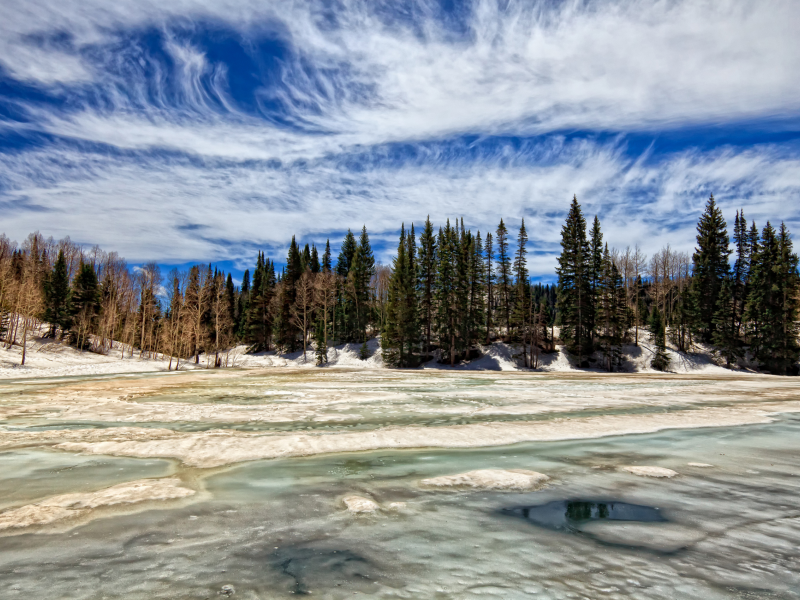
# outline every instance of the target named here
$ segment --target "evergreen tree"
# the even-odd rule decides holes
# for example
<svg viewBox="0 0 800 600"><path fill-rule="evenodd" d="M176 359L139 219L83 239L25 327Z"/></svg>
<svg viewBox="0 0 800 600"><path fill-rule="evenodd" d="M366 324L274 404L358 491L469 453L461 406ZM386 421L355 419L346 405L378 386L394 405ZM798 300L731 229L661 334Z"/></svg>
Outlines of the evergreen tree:
<svg viewBox="0 0 800 600"><path fill-rule="evenodd" d="M227 310L231 325L234 331L236 331L237 305L236 291L233 282L231 274L229 273L226 280L225 291L227 306Z"/></svg>
<svg viewBox="0 0 800 600"><path fill-rule="evenodd" d="M735 218L733 238L736 256L732 272L731 293L732 310L731 315L733 321L734 335L737 339L740 334L746 296L746 287L750 264L750 247L748 240L747 226L743 211L737 211Z"/></svg>
<svg viewBox="0 0 800 600"><path fill-rule="evenodd" d="M454 367L457 350L456 339L459 334L458 325L458 291L457 278L458 246L455 228L451 227L448 219L444 230L440 228L437 241L438 253L436 292L436 302L437 306L436 319L436 328L443 363L447 357L449 364Z"/></svg>
<svg viewBox="0 0 800 600"><path fill-rule="evenodd" d="M611 371L620 366L622 357L622 346L627 330L627 305L622 278L617 267L611 258L606 243L601 258L600 275L596 295L596 326L601 329L600 338L600 344L603 351L606 368Z"/></svg>
<svg viewBox="0 0 800 600"><path fill-rule="evenodd" d="M331 255L330 244L329 240L326 240L326 246L325 251L323 255L321 267L323 272L327 273L330 272L332 267L331 262Z"/></svg>
<svg viewBox="0 0 800 600"><path fill-rule="evenodd" d="M725 220L711 195L697 226L697 245L693 258L693 271L691 287L691 293L694 311L693 324L695 330L706 343L711 342L715 329L714 316L722 283L729 270L728 258L731 253Z"/></svg>
<svg viewBox="0 0 800 600"><path fill-rule="evenodd" d="M651 362L651 367L659 371L666 371L670 365L670 359L666 351L666 335L664 323L660 312L657 305L655 305L651 317L650 324L650 328L654 344L656 348L654 356Z"/></svg>
<svg viewBox="0 0 800 600"><path fill-rule="evenodd" d="M60 249L52 271L44 282L44 293L45 301L44 320L50 323L50 329L46 337L55 337L59 328L62 334L71 327L71 316L69 276L63 250Z"/></svg>
<svg viewBox="0 0 800 600"><path fill-rule="evenodd" d="M528 238L523 217L521 224L517 240L517 249L514 260L513 269L515 282L514 305L512 316L513 323L521 332L525 329L527 322L526 318L528 314L530 301L527 263L527 251L526 247Z"/></svg>
<svg viewBox="0 0 800 600"><path fill-rule="evenodd" d="M485 342L488 346L490 342L491 331L493 323L492 318L494 303L494 295L493 297L495 279L493 266L494 264L493 239L491 232L486 235L485 250L485 267L484 269L487 293L486 316L486 338Z"/></svg>
<svg viewBox="0 0 800 600"><path fill-rule="evenodd" d="M431 352L431 340L434 311L434 303L437 261L437 254L436 239L431 221L428 215L419 243L419 254L417 262L417 285L419 297L419 317L424 331L425 345L423 355Z"/></svg>
<svg viewBox="0 0 800 600"><path fill-rule="evenodd" d="M498 263L497 282L497 295L502 313L502 317L506 326L506 333L510 334L510 312L511 278L511 262L508 252L507 230L502 218L496 232L497 236L497 259Z"/></svg>
<svg viewBox="0 0 800 600"><path fill-rule="evenodd" d="M797 338L798 299L797 294L799 289L797 268L798 258L792 251L791 239L783 223L778 235L768 221L762 232L756 253L751 258L752 265L749 296L746 311L746 318L751 328L750 335L751 351L762 367L774 374L796 374L799 351Z"/></svg>
<svg viewBox="0 0 800 600"><path fill-rule="evenodd" d="M729 369L731 365L740 355L736 327L736 304L733 292L736 274L724 279L721 287L715 317L715 329L712 341L714 345L726 361L726 365Z"/></svg>
<svg viewBox="0 0 800 600"><path fill-rule="evenodd" d="M561 327L561 336L570 352L576 356L580 365L584 365L591 351L591 337L589 327L591 320L590 314L592 309L590 280L589 276L591 254L589 244L586 237L586 223L575 195L567 218L562 230L562 251L558 259L558 298L557 302Z"/></svg>
<svg viewBox="0 0 800 600"><path fill-rule="evenodd" d="M589 282L591 293L591 309L589 313L589 322L588 326L590 331L593 347L595 342L596 331L600 317L599 296L601 292L601 282L605 266L603 252L603 236L601 230L599 218L595 215L592 227L590 234L589 247L591 255L589 263Z"/></svg>
<svg viewBox="0 0 800 600"><path fill-rule="evenodd" d="M301 257L300 264L300 273L304 272L307 270L311 269L311 255L310 248L308 243L306 243L303 250Z"/></svg>
<svg viewBox="0 0 800 600"><path fill-rule="evenodd" d="M315 245L312 245L309 267L312 273L316 274L320 272L321 268L319 260L318 252Z"/></svg>
<svg viewBox="0 0 800 600"><path fill-rule="evenodd" d="M474 238L470 255L469 276L470 291L469 302L470 307L469 338L469 344L480 343L485 337L484 330L486 315L485 295L486 297L485 267L483 259L484 253L480 232Z"/></svg>
<svg viewBox="0 0 800 600"><path fill-rule="evenodd" d="M96 273L91 263L81 262L76 276L73 283L73 287L71 295L72 317L76 329L74 339L79 348L83 349L87 344L89 331L93 331L93 327L100 310L100 291Z"/></svg>
<svg viewBox="0 0 800 600"><path fill-rule="evenodd" d="M315 330L314 340L316 353L316 363L318 367L328 362L327 347L324 328L321 320L317 320Z"/></svg>
<svg viewBox="0 0 800 600"><path fill-rule="evenodd" d="M413 366L413 348L417 342L418 330L416 315L416 276L410 256L410 237L402 226L397 254L393 261L393 268L388 292L386 325L382 333L381 343L384 362L391 367L404 367Z"/></svg>
<svg viewBox="0 0 800 600"><path fill-rule="evenodd" d="M237 301L237 314L236 325L237 337L241 340L247 341L247 318L249 309L250 291L250 272L248 268L243 274L242 283Z"/></svg>
<svg viewBox="0 0 800 600"><path fill-rule="evenodd" d="M371 316L370 312L371 308L369 300L370 284L372 278L375 273L375 262L366 227L364 226L362 230L354 259L351 266L349 277L353 300L355 305L354 338L366 342L366 328Z"/></svg>

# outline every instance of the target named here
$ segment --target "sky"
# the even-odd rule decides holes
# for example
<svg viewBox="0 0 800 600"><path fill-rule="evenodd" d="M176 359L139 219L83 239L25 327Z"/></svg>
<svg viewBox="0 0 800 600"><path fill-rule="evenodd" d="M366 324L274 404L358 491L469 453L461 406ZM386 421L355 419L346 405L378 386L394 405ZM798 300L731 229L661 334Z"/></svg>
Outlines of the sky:
<svg viewBox="0 0 800 600"><path fill-rule="evenodd" d="M533 278L553 281L561 227L574 194L588 219L598 214L607 243L617 249L638 244L651 255L667 244L678 251L693 251L696 221L712 192L731 226L736 209L758 223L785 221L792 232L800 230L800 4L797 0L443 1L415 0L0 0L0 231L20 242L32 231L118 252L132 264L154 261L166 266L211 261L237 274L254 264L258 249L282 264L292 234L302 243L331 244L335 253L347 229L367 228L378 260L388 264L395 252L401 223L420 227L428 214L436 227L461 217L472 230L494 231L502 217L514 237L524 217L529 236L528 259Z"/></svg>

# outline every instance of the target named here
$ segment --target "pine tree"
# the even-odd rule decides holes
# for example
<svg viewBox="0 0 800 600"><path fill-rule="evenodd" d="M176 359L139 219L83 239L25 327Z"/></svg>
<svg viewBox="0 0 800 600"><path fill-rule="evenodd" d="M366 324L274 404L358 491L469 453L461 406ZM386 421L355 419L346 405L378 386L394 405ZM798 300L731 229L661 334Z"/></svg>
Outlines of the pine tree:
<svg viewBox="0 0 800 600"><path fill-rule="evenodd" d="M693 273L690 291L693 305L693 328L706 343L711 342L715 329L714 316L722 283L729 270L728 258L731 253L725 220L711 195L697 226L697 245L693 258Z"/></svg>
<svg viewBox="0 0 800 600"><path fill-rule="evenodd" d="M71 317L69 276L63 250L60 249L52 271L44 282L45 309L44 314L44 320L50 323L50 330L46 337L55 337L59 328L63 335L71 326Z"/></svg>
<svg viewBox="0 0 800 600"><path fill-rule="evenodd" d="M428 215L419 242L419 254L417 262L417 285L419 297L418 301L419 309L419 316L424 332L425 341L424 356L431 351L432 326L434 313L434 305L437 259L437 252L436 239L431 221Z"/></svg>
<svg viewBox="0 0 800 600"><path fill-rule="evenodd" d="M329 240L326 240L326 247L323 256L321 265L322 271L326 273L331 272L332 265L331 264L331 255L330 244Z"/></svg>
<svg viewBox="0 0 800 600"><path fill-rule="evenodd" d="M445 362L446 356L451 366L455 365L456 349L456 338L459 334L458 325L458 295L457 275L458 247L455 229L450 226L449 218L443 231L440 227L437 241L438 255L436 290L437 294L436 329L441 351L441 361Z"/></svg>
<svg viewBox="0 0 800 600"><path fill-rule="evenodd" d="M393 261L393 268L388 293L386 325L382 334L381 343L384 362L391 367L407 367L414 365L413 349L418 340L418 327L416 309L417 300L416 289L416 274L411 259L411 239L402 225L397 255Z"/></svg>
<svg viewBox="0 0 800 600"><path fill-rule="evenodd" d="M576 356L580 365L584 365L591 351L591 339L589 327L591 321L590 314L592 309L589 270L591 255L590 249L586 236L586 223L575 195L567 218L562 230L562 251L558 259L558 298L557 303L561 327L561 336L570 352Z"/></svg>
<svg viewBox="0 0 800 600"><path fill-rule="evenodd" d="M522 220L517 240L517 249L514 260L513 269L515 282L513 318L514 325L522 331L525 327L527 322L526 318L528 311L529 300L528 285L527 252L526 246L528 239L527 233L525 227L524 218Z"/></svg>
<svg viewBox="0 0 800 600"><path fill-rule="evenodd" d="M740 355L736 325L736 303L733 292L736 277L735 270L733 276L724 279L721 287L715 314L715 329L712 342L725 360L728 368Z"/></svg>
<svg viewBox="0 0 800 600"><path fill-rule="evenodd" d="M87 345L88 334L92 330L100 309L100 291L96 273L91 263L81 262L76 276L74 280L71 296L72 316L76 331L73 339L81 350Z"/></svg>
<svg viewBox="0 0 800 600"><path fill-rule="evenodd" d="M316 365L320 366L328 362L327 347L324 328L321 320L317 320L315 330L314 341L315 343Z"/></svg>
<svg viewBox="0 0 800 600"><path fill-rule="evenodd" d="M734 325L734 336L739 338L746 299L746 286L750 265L750 247L748 240L747 226L743 211L737 211L735 218L733 238L736 256L732 272L731 290L732 312L732 317Z"/></svg>
<svg viewBox="0 0 800 600"><path fill-rule="evenodd" d="M797 296L800 285L798 281L798 257L793 253L791 238L783 223L777 234L768 221L762 232L756 253L752 255L750 289L746 311L746 317L751 329L750 335L751 351L762 367L774 374L796 374L800 350L798 343L798 301Z"/></svg>
<svg viewBox="0 0 800 600"><path fill-rule="evenodd" d="M469 302L470 308L469 313L470 317L469 328L469 344L480 343L485 337L484 330L486 315L485 295L486 297L485 267L483 259L483 245L479 231L473 240L470 256L469 275L470 293Z"/></svg>
<svg viewBox="0 0 800 600"><path fill-rule="evenodd" d="M485 265L484 270L487 294L486 313L486 325L485 329L486 337L485 342L488 346L491 340L492 319L494 300L493 296L495 279L493 266L494 264L493 239L491 232L486 235L485 250Z"/></svg>
<svg viewBox="0 0 800 600"><path fill-rule="evenodd" d="M506 326L506 334L510 334L510 306L511 284L511 262L508 252L507 229L501 217L500 223L496 231L497 237L497 259L498 263L497 284L497 294L500 306L502 310L502 317Z"/></svg>
<svg viewBox="0 0 800 600"><path fill-rule="evenodd" d="M650 323L650 328L654 344L656 348L654 356L651 362L651 367L659 371L666 371L670 365L670 359L666 351L666 341L665 328L662 317L656 304L653 308Z"/></svg>
<svg viewBox="0 0 800 600"><path fill-rule="evenodd" d="M600 317L599 299L601 283L604 267L603 244L603 236L601 230L599 218L595 215L592 227L590 234L589 247L591 255L589 263L589 283L591 291L591 308L589 314L589 328L593 346L595 343L596 331Z"/></svg>
<svg viewBox="0 0 800 600"><path fill-rule="evenodd" d="M301 273L307 270L311 269L311 256L310 247L307 242L304 247L303 251L301 255L300 269Z"/></svg>
<svg viewBox="0 0 800 600"><path fill-rule="evenodd" d="M595 299L596 303L596 325L600 331L599 336L607 370L612 371L621 364L622 352L622 346L627 330L627 306L622 278L616 265L611 258L606 244L601 257L600 276L597 287Z"/></svg>
<svg viewBox="0 0 800 600"><path fill-rule="evenodd" d="M800 309L800 276L798 272L798 256L793 251L793 246L790 233L782 221L778 235L778 259L777 270L779 274L781 303L781 327L775 355L776 370L784 374L791 374L796 375L798 371L798 359L800 359L800 345L798 345Z"/></svg>
<svg viewBox="0 0 800 600"><path fill-rule="evenodd" d="M320 272L321 268L319 260L318 252L315 245L312 245L309 267L312 273L316 274Z"/></svg>

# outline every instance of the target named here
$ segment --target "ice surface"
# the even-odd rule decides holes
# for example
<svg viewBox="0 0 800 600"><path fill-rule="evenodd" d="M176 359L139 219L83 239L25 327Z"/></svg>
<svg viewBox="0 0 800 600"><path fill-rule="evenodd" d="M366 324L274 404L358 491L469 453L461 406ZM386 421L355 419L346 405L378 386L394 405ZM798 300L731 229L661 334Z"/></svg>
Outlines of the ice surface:
<svg viewBox="0 0 800 600"><path fill-rule="evenodd" d="M214 598L229 584L236 598L293 598L299 595L326 598L419 599L554 598L675 599L800 598L800 512L795 504L800 490L800 415L800 381L764 376L547 374L496 372L274 369L267 371L237 371L11 381L0 387L0 512L71 494L82 497L146 479L177 479L176 488L204 491L180 500L99 505L91 510L102 516L62 531L58 521L20 530L0 543L0 587L7 598ZM442 493L419 482L474 472L545 473L550 479L544 488L522 492L469 487ZM548 506L567 527L549 527L512 513L520 508ZM633 477L621 467L655 467L681 473L672 478ZM350 514L342 499L355 496L379 506L372 516ZM625 505L655 510L662 520L643 520L640 513L625 513Z"/></svg>

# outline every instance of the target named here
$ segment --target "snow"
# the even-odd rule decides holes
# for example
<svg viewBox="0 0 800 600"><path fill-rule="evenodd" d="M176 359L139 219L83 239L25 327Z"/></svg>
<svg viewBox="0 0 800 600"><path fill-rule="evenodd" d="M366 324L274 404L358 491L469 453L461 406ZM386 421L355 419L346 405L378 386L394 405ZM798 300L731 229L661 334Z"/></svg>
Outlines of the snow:
<svg viewBox="0 0 800 600"><path fill-rule="evenodd" d="M546 475L534 471L519 469L481 469L455 475L435 477L421 480L420 485L427 488L450 489L474 489L500 491L530 491L538 489L550 478Z"/></svg>
<svg viewBox="0 0 800 600"><path fill-rule="evenodd" d="M162 372L170 368L170 357L140 358L135 350L133 357L116 342L107 355L87 351L82 352L50 339L38 337L29 340L25 366L20 366L21 347L0 348L0 379ZM468 371L604 372L601 353L597 353L593 358L596 366L585 369L578 369L573 358L566 351L563 345L557 345L554 353L540 353L538 369L522 368L522 346L499 342L484 346L479 346L481 356L470 361L464 361L452 367L435 359L423 364L422 369ZM272 351L247 354L247 346L239 345L227 352L228 366L247 369L280 367L287 368L318 368L313 345L309 345L305 354L302 350L284 354ZM360 358L362 344L354 343L331 347L328 352L328 361L322 368L373 369L384 369L379 337L367 341L369 357L364 361ZM667 347L671 373L698 373L721 374L734 372L715 363L713 348L696 344L697 353L682 353ZM639 345L628 344L622 347L624 359L620 372L661 373L649 367L656 348L648 341L640 341ZM181 371L204 369L213 362L213 357L201 355L198 365L192 360L180 362Z"/></svg>
<svg viewBox="0 0 800 600"><path fill-rule="evenodd" d="M158 479L145 479L123 483L94 492L62 494L0 513L0 531L11 529L48 525L57 521L87 517L94 509L121 504L133 504L148 501L184 498L195 494L195 491L182 486L180 479L174 477Z"/></svg>
<svg viewBox="0 0 800 600"><path fill-rule="evenodd" d="M625 466L620 468L622 470L638 476L658 478L671 478L676 476L679 474L673 470L655 466Z"/></svg>
<svg viewBox="0 0 800 600"><path fill-rule="evenodd" d="M357 514L360 513L373 513L379 510L379 505L371 499L356 495L348 495L343 498L342 501L349 512Z"/></svg>

